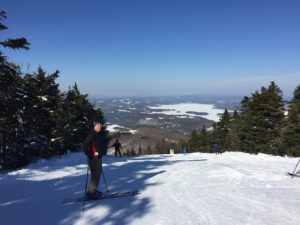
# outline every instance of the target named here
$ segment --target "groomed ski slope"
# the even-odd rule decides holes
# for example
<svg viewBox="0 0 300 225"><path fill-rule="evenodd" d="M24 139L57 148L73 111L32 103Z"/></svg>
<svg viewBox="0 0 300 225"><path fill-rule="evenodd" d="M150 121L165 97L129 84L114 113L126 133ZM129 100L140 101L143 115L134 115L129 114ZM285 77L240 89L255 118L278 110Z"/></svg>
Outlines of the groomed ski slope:
<svg viewBox="0 0 300 225"><path fill-rule="evenodd" d="M270 156L262 154L256 155L229 152L221 155L195 153L183 155L166 155L144 156L133 158L116 158L108 156L104 158L104 170L109 190L114 191L124 191L138 188L142 193L134 197L88 202L86 206L86 212L82 214L82 203L68 204L62 204L63 198L77 197L82 196L85 185L86 168L85 159L82 153L74 153L67 156L46 161L40 161L23 169L12 172L1 174L0 181L0 225L7 225L53 225L58 224L91 225L95 224L112 225L215 225L300 225L300 178L292 178L284 174L293 170L299 158L289 158ZM103 181L100 186L100 190L106 190Z"/></svg>

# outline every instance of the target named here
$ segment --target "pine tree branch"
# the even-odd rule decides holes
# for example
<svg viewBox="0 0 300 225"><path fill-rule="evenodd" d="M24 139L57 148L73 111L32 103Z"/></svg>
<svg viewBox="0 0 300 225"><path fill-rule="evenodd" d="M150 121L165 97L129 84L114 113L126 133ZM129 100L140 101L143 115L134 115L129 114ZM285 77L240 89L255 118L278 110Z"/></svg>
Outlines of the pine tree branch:
<svg viewBox="0 0 300 225"><path fill-rule="evenodd" d="M4 47L15 49L19 49L21 48L27 50L31 49L29 48L29 44L30 45L25 38L11 39L10 38L2 42L0 42L0 44Z"/></svg>

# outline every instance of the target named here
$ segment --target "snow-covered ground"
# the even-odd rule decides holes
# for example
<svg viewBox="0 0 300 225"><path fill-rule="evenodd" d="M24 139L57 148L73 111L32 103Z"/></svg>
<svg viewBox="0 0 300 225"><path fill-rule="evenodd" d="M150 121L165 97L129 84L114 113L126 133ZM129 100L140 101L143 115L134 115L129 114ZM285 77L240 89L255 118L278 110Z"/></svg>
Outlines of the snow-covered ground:
<svg viewBox="0 0 300 225"><path fill-rule="evenodd" d="M214 108L214 105L210 104L190 103L180 103L176 104L163 105L155 106L149 106L147 107L153 110L164 110L166 111L153 112L150 114L159 114L172 115L176 115L180 118L197 117L201 117L218 122L220 118L220 114L224 114L224 109L218 109ZM203 113L207 113L207 115L200 115L192 113L190 112Z"/></svg>
<svg viewBox="0 0 300 225"><path fill-rule="evenodd" d="M109 190L114 191L124 191L138 188L142 193L133 197L87 202L86 211L83 215L81 203L69 204L62 204L63 199L82 196L85 185L86 171L85 158L82 153L74 153L67 156L46 161L40 161L25 168L12 172L2 174L0 178L0 225L32 225L36 224L51 225L59 224L90 225L96 224L107 225L189 225L296 225L300 224L300 178L293 178L286 176L284 172L293 170L299 158L291 158L277 157L260 154L256 155L229 152L221 155L205 154L196 153L183 155L165 155L145 156L133 158L115 158L108 156L104 158L104 170ZM105 190L103 182L99 188Z"/></svg>
<svg viewBox="0 0 300 225"><path fill-rule="evenodd" d="M137 130L131 129L126 128L126 127L115 124L108 124L106 129L110 132L114 133L115 132L119 132L121 128L122 129L128 130L128 132L133 134L137 133Z"/></svg>

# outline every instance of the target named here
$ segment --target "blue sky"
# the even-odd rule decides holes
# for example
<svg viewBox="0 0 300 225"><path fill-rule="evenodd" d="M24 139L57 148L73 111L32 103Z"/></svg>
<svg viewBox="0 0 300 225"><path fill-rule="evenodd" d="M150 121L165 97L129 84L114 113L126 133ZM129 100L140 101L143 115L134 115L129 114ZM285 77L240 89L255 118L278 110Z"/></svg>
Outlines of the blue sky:
<svg viewBox="0 0 300 225"><path fill-rule="evenodd" d="M96 94L108 96L173 95L200 94L248 95L263 86L267 86L273 79L288 96L300 82L300 0L221 0L217 1L191 0L84 0L51 0L46 1L30 0L2 0L1 9L7 12L8 19L4 22L10 29L2 33L0 37L26 37L31 44L30 51L5 51L11 60L21 65L24 70L34 71L40 65L50 73L58 69L61 73L59 81L61 89L65 90L76 81L82 93Z"/></svg>

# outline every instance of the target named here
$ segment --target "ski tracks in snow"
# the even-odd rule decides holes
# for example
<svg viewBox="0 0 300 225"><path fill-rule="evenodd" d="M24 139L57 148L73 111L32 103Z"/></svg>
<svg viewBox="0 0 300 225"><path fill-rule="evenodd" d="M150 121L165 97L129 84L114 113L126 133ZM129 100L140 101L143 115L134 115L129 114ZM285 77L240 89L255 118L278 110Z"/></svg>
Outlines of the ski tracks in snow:
<svg viewBox="0 0 300 225"><path fill-rule="evenodd" d="M299 183L291 183L281 172L286 170L283 158L276 158L263 155L261 157L242 153L227 153L223 155L201 154L197 154L178 155L168 158L170 164L161 169L167 171L153 178L153 182L161 183L153 190L148 190L151 194L154 205L154 209L157 219L155 224L160 225L166 225L170 224L179 225L211 225L228 224L242 225L247 224L282 225L280 224L291 225L300 224L300 219L294 216L300 213L297 205L299 201L294 201L293 196L300 196ZM279 167L276 161L280 161ZM294 194L286 194L287 191Z"/></svg>
<svg viewBox="0 0 300 225"><path fill-rule="evenodd" d="M132 158L106 158L105 169L108 178L109 187L122 188L138 188L142 193L132 198L114 199L96 203L89 203L85 214L80 214L81 205L76 204L67 206L60 204L63 198L72 194L81 196L83 191L86 171L86 166L83 162L82 153L74 154L65 157L37 163L20 170L5 174L1 178L0 191L7 194L1 196L0 205L0 224L56 224L67 225L71 224L136 225L275 225L300 225L300 210L299 206L300 198L300 178L291 178L284 174L293 168L298 159L271 156L261 154L253 155L237 152L227 152L221 155L198 153L182 155L155 155Z"/></svg>

